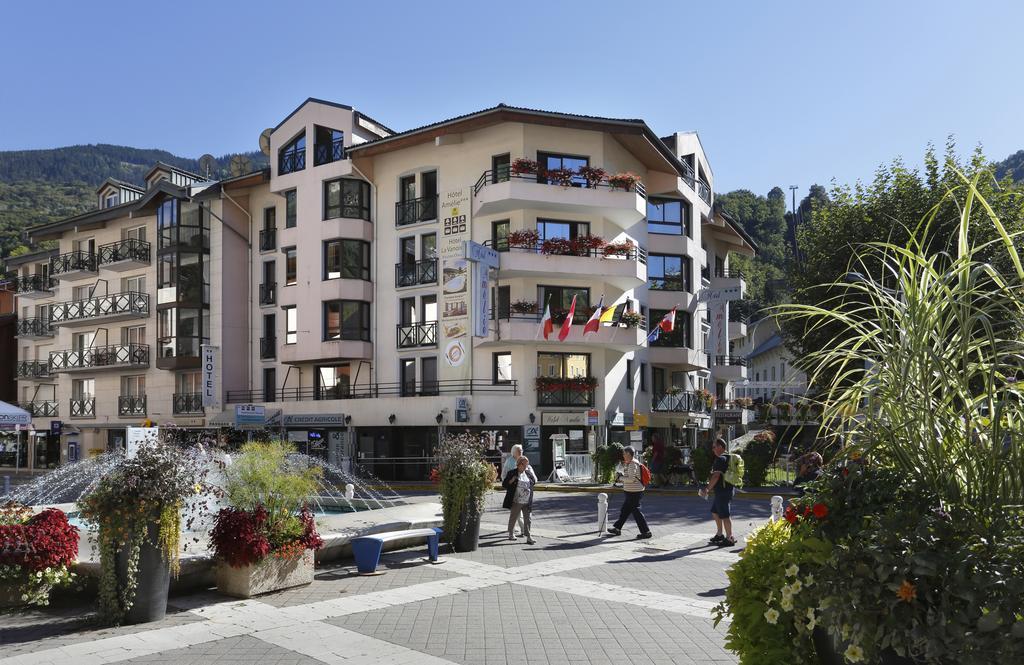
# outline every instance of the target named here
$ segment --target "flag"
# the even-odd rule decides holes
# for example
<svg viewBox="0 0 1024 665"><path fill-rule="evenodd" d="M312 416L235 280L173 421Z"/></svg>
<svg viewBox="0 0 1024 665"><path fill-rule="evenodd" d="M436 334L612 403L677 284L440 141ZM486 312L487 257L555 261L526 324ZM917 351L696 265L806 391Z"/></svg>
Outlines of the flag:
<svg viewBox="0 0 1024 665"><path fill-rule="evenodd" d="M546 304L544 313L541 322L540 333L541 331L546 341L553 329L553 323L550 308L550 297Z"/></svg>
<svg viewBox="0 0 1024 665"><path fill-rule="evenodd" d="M655 326L647 338L647 343L650 344L657 340L660 336L662 329L660 325Z"/></svg>
<svg viewBox="0 0 1024 665"><path fill-rule="evenodd" d="M573 319L577 296L574 294L569 311L563 323L560 331L558 335L558 339L561 343L568 337L573 320Z"/></svg>
<svg viewBox="0 0 1024 665"><path fill-rule="evenodd" d="M677 306L675 306L667 313L666 313L658 325L660 329L668 333L672 332L674 329L674 323L676 314Z"/></svg>
<svg viewBox="0 0 1024 665"><path fill-rule="evenodd" d="M624 311L627 303L623 302L613 307L609 307L602 315L600 318L600 322L610 325L615 325L619 322Z"/></svg>
<svg viewBox="0 0 1024 665"><path fill-rule="evenodd" d="M583 332L584 337L589 333L599 332L600 322L603 312L603 295L602 295L597 305L595 310L585 325Z"/></svg>

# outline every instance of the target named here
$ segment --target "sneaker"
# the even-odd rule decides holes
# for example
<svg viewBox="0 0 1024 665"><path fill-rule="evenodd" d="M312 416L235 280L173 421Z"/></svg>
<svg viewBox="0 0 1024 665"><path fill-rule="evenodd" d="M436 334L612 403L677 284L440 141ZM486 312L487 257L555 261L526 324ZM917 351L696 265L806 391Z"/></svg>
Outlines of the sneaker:
<svg viewBox="0 0 1024 665"><path fill-rule="evenodd" d="M607 530L608 533L614 536L618 536L621 535L621 530L617 528L613 527Z"/></svg>
<svg viewBox="0 0 1024 665"><path fill-rule="evenodd" d="M647 532L636 535L636 539L649 539L653 537L653 533L649 531Z"/></svg>
<svg viewBox="0 0 1024 665"><path fill-rule="evenodd" d="M725 547L734 546L738 543L734 537L725 537L719 541L718 545Z"/></svg>
<svg viewBox="0 0 1024 665"><path fill-rule="evenodd" d="M518 540L518 537L515 535L511 534L508 536L508 540L510 541L514 541Z"/></svg>
<svg viewBox="0 0 1024 665"><path fill-rule="evenodd" d="M527 545L535 545L536 543L536 541L531 538L528 538L526 542Z"/></svg>
<svg viewBox="0 0 1024 665"><path fill-rule="evenodd" d="M721 545L726 538L721 534L717 534L709 540L709 544L714 545Z"/></svg>

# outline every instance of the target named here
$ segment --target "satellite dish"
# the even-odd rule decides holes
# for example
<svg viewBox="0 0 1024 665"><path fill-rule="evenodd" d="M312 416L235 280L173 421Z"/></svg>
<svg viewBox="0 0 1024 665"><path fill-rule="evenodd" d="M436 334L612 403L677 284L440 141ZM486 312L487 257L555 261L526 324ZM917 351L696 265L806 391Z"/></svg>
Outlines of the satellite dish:
<svg viewBox="0 0 1024 665"><path fill-rule="evenodd" d="M272 131L272 128L266 128L261 134L259 138L259 148L263 154L269 157L270 153L270 139Z"/></svg>
<svg viewBox="0 0 1024 665"><path fill-rule="evenodd" d="M212 172L216 169L216 160L211 154L205 154L199 158L199 166L201 175L203 175L209 180Z"/></svg>
<svg viewBox="0 0 1024 665"><path fill-rule="evenodd" d="M252 163L251 159L243 155L236 155L230 159L230 171L233 176L239 176L252 172Z"/></svg>

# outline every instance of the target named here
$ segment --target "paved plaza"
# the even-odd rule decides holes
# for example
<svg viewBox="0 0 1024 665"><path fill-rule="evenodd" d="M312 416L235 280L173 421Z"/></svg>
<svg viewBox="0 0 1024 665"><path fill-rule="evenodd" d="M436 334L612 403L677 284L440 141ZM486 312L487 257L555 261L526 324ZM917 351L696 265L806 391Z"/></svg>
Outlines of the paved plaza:
<svg viewBox="0 0 1024 665"><path fill-rule="evenodd" d="M719 549L705 545L713 530L706 501L695 497L647 496L644 508L656 537L647 541L634 540L635 525L628 522L620 538L604 538L596 535L596 494L538 492L534 522L535 546L506 540L507 511L501 510L499 494L490 495L478 552L460 554L442 553L442 562L431 566L425 559L425 547L385 554L381 576L357 576L350 560L318 568L313 585L245 601L229 599L211 591L171 597L168 617L161 622L110 629L94 627L90 607L59 605L43 610L0 616L0 665L29 664L89 665L115 662L180 664L226 662L279 664L316 663L503 664L507 663L636 664L736 663L736 658L722 647L724 627L713 628L710 611L724 595L726 567L735 560L740 548ZM738 500L733 504L737 538L768 518L769 502ZM611 493L611 508L616 512L622 495Z"/></svg>

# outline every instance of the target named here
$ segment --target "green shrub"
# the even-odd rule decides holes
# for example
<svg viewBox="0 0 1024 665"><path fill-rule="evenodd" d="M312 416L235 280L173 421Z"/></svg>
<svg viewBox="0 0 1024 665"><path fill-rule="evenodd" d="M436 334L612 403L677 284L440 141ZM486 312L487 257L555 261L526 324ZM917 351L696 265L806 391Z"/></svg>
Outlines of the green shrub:
<svg viewBox="0 0 1024 665"><path fill-rule="evenodd" d="M618 464L622 461L624 447L619 443L615 442L611 442L597 447L596 452L592 454L592 458L597 468L598 482L607 483L613 482L615 469Z"/></svg>
<svg viewBox="0 0 1024 665"><path fill-rule="evenodd" d="M713 455L709 448L703 445L699 445L694 448L691 457L694 476L697 482L706 484L709 480L711 469L713 462Z"/></svg>
<svg viewBox="0 0 1024 665"><path fill-rule="evenodd" d="M765 486L768 470L771 465L775 460L777 453L777 448L774 442L774 436L766 436L758 435L746 445L741 454L745 464L745 471L744 484L748 487L761 487Z"/></svg>

